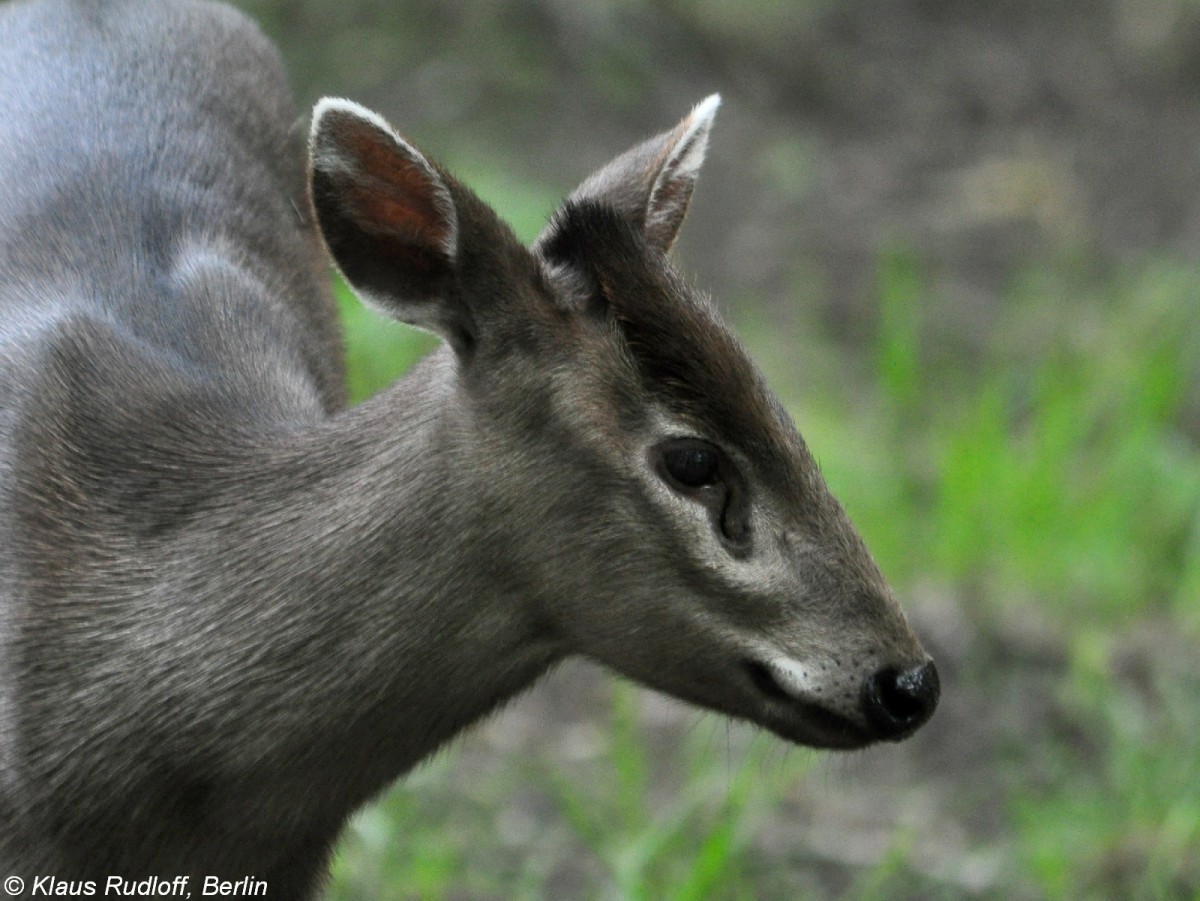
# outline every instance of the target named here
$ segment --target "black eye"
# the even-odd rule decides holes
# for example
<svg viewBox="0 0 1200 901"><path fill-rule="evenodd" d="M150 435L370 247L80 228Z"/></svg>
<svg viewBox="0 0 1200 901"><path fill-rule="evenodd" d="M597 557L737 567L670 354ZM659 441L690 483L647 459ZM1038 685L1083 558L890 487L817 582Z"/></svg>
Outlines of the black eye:
<svg viewBox="0 0 1200 901"><path fill-rule="evenodd" d="M665 450L662 457L663 466L670 481L685 489L697 489L717 483L720 477L720 453L715 447L698 441L690 440L679 442Z"/></svg>

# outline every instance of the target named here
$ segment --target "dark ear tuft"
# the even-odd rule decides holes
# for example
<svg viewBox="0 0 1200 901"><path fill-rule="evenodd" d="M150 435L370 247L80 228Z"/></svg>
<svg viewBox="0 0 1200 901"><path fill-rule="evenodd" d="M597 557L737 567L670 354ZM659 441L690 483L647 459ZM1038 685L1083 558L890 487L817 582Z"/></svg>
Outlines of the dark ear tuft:
<svg viewBox="0 0 1200 901"><path fill-rule="evenodd" d="M550 223L538 240L536 246L544 258L554 264L582 268L586 265L589 246L589 235L593 230L591 220L604 216L604 211L593 202L585 201L568 201L556 211Z"/></svg>
<svg viewBox="0 0 1200 901"><path fill-rule="evenodd" d="M595 311L607 309L610 278L605 275L629 267L640 268L646 249L645 237L615 207L590 199L569 200L557 211L535 246L535 250L548 265L565 269L586 298L587 307Z"/></svg>

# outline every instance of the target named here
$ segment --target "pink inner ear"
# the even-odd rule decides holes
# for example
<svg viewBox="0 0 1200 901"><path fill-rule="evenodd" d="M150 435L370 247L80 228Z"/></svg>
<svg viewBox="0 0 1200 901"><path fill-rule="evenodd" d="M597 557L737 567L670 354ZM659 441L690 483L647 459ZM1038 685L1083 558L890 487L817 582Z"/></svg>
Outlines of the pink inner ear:
<svg viewBox="0 0 1200 901"><path fill-rule="evenodd" d="M340 143L359 166L358 171L336 173L335 177L345 177L349 183L343 185L342 203L346 213L355 219L364 230L381 234L391 234L446 254L454 229L444 214L444 187L433 178L424 164L410 157L388 137L369 124L355 122L353 127L343 130Z"/></svg>

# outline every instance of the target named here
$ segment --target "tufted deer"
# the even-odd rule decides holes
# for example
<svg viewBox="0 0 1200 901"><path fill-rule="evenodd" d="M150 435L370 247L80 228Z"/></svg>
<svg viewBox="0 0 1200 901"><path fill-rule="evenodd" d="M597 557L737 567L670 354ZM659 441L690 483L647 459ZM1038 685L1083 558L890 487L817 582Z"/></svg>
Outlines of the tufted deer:
<svg viewBox="0 0 1200 901"><path fill-rule="evenodd" d="M675 275L666 259L688 205L719 101L708 98L675 128L625 153L582 184L529 249L482 202L374 114L346 100L322 100L312 116L307 189L301 136L275 51L243 16L213 3L119 0L18 0L0 7L0 632L0 875L73 882L176 877L265 880L272 898L310 898L346 817L392 781L569 655L584 655L646 685L814 747L849 748L906 737L929 717L939 696L937 674L789 419L714 308ZM399 383L356 408L344 409L339 341L323 243L356 292L389 315L442 335L445 343Z"/></svg>

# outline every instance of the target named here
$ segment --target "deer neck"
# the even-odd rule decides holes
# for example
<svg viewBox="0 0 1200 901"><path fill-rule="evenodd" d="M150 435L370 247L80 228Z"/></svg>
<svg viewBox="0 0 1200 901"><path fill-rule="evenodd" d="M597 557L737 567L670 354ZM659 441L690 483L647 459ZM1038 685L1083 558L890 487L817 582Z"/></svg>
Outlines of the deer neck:
<svg viewBox="0 0 1200 901"><path fill-rule="evenodd" d="M512 528L488 516L484 494L473 483L468 416L455 402L453 358L440 353L392 388L301 433L291 435L272 456L265 488L246 533L249 571L261 567L259 584L286 587L264 605L278 621L256 633L273 646L259 654L277 669L293 661L296 682L282 685L281 698L295 697L304 743L318 747L312 724L319 723L332 750L353 742L380 764L376 779L381 785L410 768L445 741L534 682L561 656L551 635L531 613L530 590L506 564L503 535Z"/></svg>

